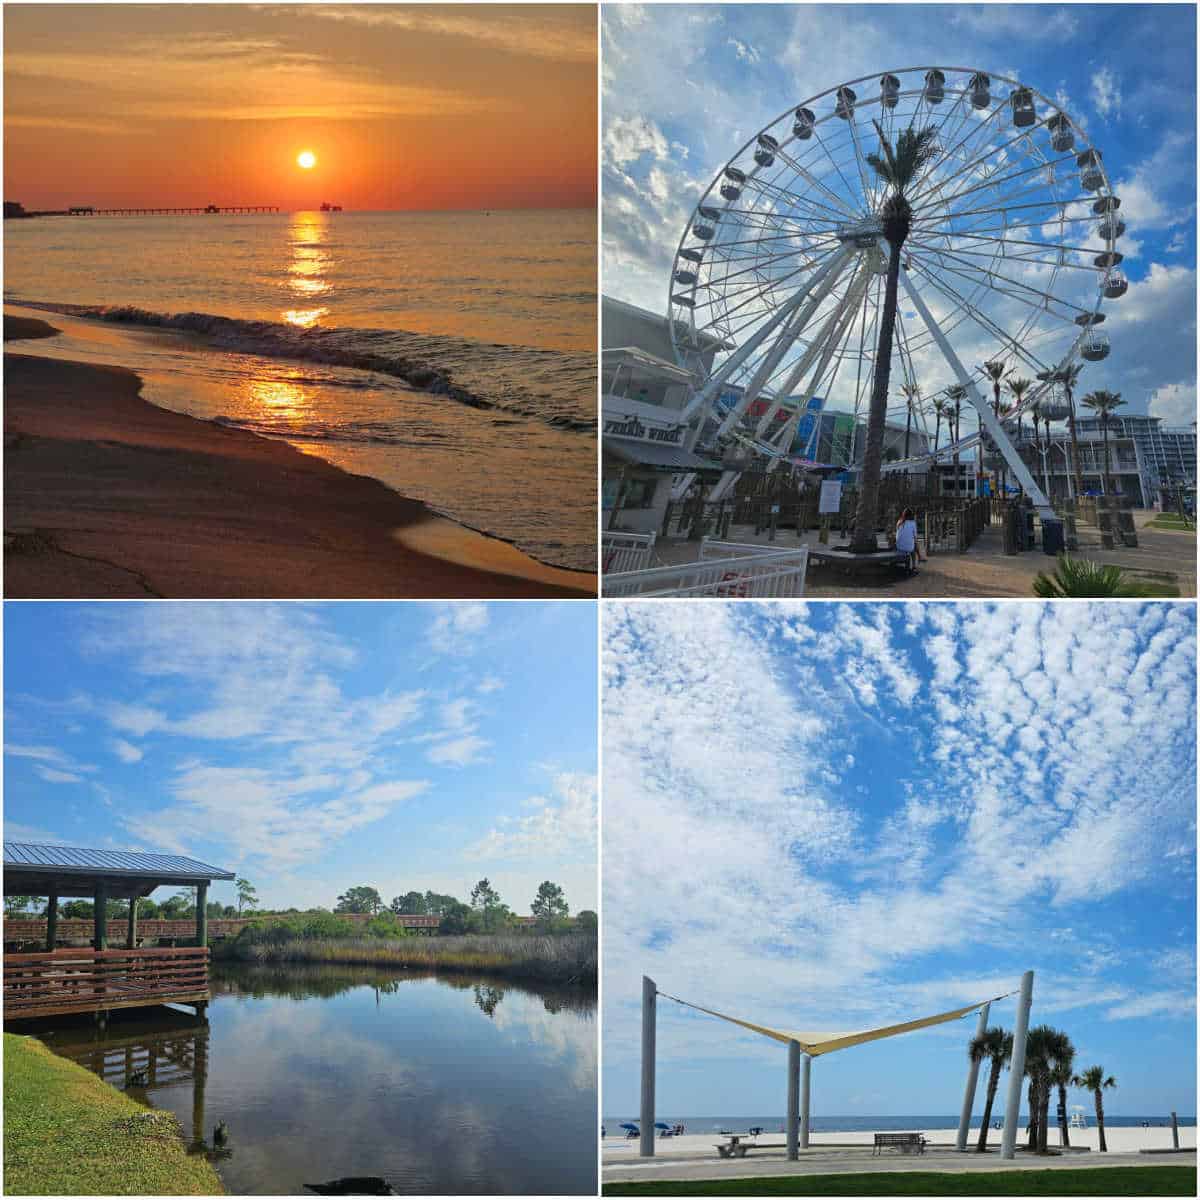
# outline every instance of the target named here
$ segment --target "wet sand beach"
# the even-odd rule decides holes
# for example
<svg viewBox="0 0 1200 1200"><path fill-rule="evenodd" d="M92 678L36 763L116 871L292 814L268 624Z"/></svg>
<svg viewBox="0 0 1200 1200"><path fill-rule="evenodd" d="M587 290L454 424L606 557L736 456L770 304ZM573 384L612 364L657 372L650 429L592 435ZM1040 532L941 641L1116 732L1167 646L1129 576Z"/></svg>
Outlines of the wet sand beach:
<svg viewBox="0 0 1200 1200"><path fill-rule="evenodd" d="M275 440L158 408L140 397L140 377L127 370L5 352L5 593L6 597L385 598L460 598L583 597L594 594L592 576L542 565L506 543L467 531L373 479L351 474ZM54 328L36 319L5 316L5 340L51 336Z"/></svg>

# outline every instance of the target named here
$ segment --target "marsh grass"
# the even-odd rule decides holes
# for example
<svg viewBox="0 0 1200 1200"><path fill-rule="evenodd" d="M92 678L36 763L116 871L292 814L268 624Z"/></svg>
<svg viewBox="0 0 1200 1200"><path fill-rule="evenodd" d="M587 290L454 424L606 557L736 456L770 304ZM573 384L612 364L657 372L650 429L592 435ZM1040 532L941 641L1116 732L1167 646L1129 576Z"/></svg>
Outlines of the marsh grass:
<svg viewBox="0 0 1200 1200"><path fill-rule="evenodd" d="M558 984L596 985L598 969L597 940L594 934L569 933L551 936L532 934L471 935L384 939L369 937L296 937L266 940L238 936L221 955L244 962L268 964L302 963L307 964L334 963L491 974Z"/></svg>

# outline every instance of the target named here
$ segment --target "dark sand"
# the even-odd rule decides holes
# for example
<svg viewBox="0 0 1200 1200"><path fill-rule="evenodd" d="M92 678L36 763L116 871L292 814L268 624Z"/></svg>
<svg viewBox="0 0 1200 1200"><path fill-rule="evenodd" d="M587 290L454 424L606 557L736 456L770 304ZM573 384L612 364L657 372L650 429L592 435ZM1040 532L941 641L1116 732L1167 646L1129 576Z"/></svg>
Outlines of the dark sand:
<svg viewBox="0 0 1200 1200"><path fill-rule="evenodd" d="M139 396L140 378L128 370L8 353L4 357L5 451L5 597L16 598L174 597L179 598L458 598L587 597L595 582L590 576L543 566L502 542L472 535L374 480L349 474L280 442L154 407ZM4 338L44 337L56 332L42 321L5 316ZM452 530L444 556L439 551L437 529Z"/></svg>

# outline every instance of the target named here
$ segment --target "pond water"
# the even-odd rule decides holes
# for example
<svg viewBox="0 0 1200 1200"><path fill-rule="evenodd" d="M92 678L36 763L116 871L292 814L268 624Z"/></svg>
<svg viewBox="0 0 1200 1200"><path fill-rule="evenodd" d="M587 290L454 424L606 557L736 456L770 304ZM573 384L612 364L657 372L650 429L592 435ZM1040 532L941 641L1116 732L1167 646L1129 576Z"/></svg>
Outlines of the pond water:
<svg viewBox="0 0 1200 1200"><path fill-rule="evenodd" d="M595 999L575 989L545 990L501 980L338 967L259 967L214 965L207 1027L187 1013L161 1009L118 1012L103 1035L85 1018L60 1018L35 1031L48 1045L153 1106L175 1112L198 1152L210 1152L231 1194L313 1194L305 1186L350 1177L380 1177L401 1194L596 1194L597 1101ZM213 1129L221 1121L229 1128L226 1148L213 1147Z"/></svg>

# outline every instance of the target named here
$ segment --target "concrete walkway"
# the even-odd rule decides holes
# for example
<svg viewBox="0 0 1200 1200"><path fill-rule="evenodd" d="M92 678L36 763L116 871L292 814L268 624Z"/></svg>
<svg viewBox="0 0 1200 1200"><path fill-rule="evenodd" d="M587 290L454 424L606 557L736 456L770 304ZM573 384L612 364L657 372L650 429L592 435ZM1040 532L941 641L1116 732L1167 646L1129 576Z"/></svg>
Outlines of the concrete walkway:
<svg viewBox="0 0 1200 1200"><path fill-rule="evenodd" d="M1013 1160L1002 1160L997 1150L984 1154L960 1153L948 1148L929 1148L924 1155L889 1153L873 1157L870 1147L835 1147L826 1145L802 1151L799 1162L790 1162L782 1152L767 1151L755 1158L720 1160L713 1151L707 1155L659 1152L654 1159L613 1162L605 1160L602 1173L603 1183L696 1180L852 1173L873 1173L903 1171L959 1172L1096 1168L1124 1166L1196 1166L1196 1150L1172 1154L1071 1152L1043 1157L1019 1151Z"/></svg>
<svg viewBox="0 0 1200 1200"><path fill-rule="evenodd" d="M1004 555L1000 526L989 526L965 553L934 554L912 578L898 573L890 584L876 579L857 584L843 576L811 566L806 579L806 594L812 598L893 599L1033 597L1033 580L1039 572L1052 572L1055 561L1038 549L1013 556ZM1151 583L1159 573L1174 576L1182 599L1196 596L1196 532L1146 528L1157 514L1150 510L1136 510L1134 515L1140 546L1102 550L1098 529L1085 525L1079 527L1079 548L1073 556L1120 567L1136 574L1146 573ZM780 549L819 544L815 529L798 536L793 529L779 530L773 543L764 534L755 538L752 526L733 526L727 540ZM656 566L695 561L698 543L683 541L659 541L655 547Z"/></svg>

